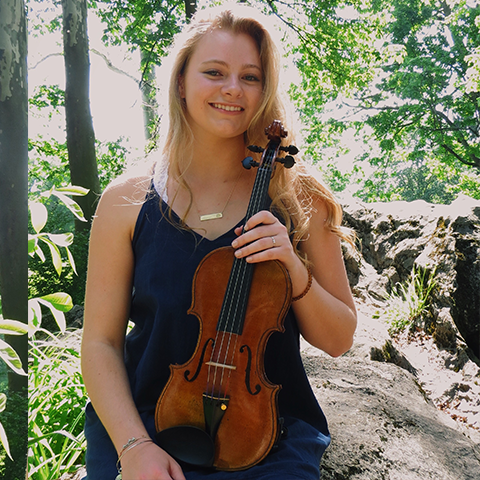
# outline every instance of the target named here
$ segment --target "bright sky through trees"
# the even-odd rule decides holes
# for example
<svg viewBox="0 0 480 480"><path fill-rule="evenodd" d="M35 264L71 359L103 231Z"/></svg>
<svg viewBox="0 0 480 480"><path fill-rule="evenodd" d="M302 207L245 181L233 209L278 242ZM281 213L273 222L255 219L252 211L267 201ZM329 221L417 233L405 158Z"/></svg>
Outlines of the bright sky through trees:
<svg viewBox="0 0 480 480"><path fill-rule="evenodd" d="M143 130L143 120L141 106L141 96L138 86L132 78L109 68L104 58L94 52L98 52L106 56L116 68L123 71L136 78L140 78L139 67L139 52L129 53L124 46L111 46L107 49L101 41L102 25L96 14L90 11L88 21L91 69L90 74L90 93L92 113L96 137L102 141L115 141L121 137L130 138L129 146L135 150L134 157L142 154L145 142ZM62 37L60 31L33 37L30 30L29 47L29 95L31 96L38 85L48 85L57 84L61 89L65 88L64 60L62 53ZM50 120L38 115L38 110L31 109L29 129L31 139L39 133L46 138L52 137L61 142L65 140L65 119L63 115L53 115ZM39 4L33 3L29 6L34 10L33 14L45 16L54 12L45 12L46 2ZM54 15L60 15L57 10ZM38 21L31 18L31 22Z"/></svg>

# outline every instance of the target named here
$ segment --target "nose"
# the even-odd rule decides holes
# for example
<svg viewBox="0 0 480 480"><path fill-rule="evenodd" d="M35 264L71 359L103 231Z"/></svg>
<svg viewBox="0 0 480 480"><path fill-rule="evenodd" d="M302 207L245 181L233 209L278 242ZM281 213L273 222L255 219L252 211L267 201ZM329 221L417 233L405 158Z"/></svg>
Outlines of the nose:
<svg viewBox="0 0 480 480"><path fill-rule="evenodd" d="M233 75L229 75L226 80L222 88L222 94L236 98L240 97L243 93L243 89L241 84L240 79Z"/></svg>

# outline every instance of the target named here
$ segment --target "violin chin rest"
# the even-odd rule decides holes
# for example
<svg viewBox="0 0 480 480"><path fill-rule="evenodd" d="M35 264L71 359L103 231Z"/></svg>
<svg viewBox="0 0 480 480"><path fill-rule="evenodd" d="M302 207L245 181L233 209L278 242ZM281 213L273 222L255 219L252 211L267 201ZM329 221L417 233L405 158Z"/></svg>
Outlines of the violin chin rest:
<svg viewBox="0 0 480 480"><path fill-rule="evenodd" d="M186 425L181 425L168 428L161 431L156 434L156 438L157 444L169 454L177 460L193 465L203 467L209 467L213 466L215 451L214 442L210 435L203 430L197 427Z"/></svg>

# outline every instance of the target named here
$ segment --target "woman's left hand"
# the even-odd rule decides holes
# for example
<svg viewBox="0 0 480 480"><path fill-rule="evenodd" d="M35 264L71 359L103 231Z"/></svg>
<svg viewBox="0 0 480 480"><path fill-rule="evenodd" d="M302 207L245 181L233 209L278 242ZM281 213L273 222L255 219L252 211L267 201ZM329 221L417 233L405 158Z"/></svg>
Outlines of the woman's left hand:
<svg viewBox="0 0 480 480"><path fill-rule="evenodd" d="M300 261L294 251L286 228L270 211L261 211L249 219L246 223L244 227L239 227L234 231L239 237L232 242L232 247L235 248L235 256L238 258L244 258L249 263L256 263L271 260L280 260L288 270L294 268Z"/></svg>

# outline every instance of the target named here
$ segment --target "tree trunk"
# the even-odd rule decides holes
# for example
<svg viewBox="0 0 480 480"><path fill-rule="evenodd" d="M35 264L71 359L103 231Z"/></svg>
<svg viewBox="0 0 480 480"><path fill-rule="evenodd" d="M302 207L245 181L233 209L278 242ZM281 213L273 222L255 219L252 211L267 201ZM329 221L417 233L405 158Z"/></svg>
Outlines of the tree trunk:
<svg viewBox="0 0 480 480"><path fill-rule="evenodd" d="M157 123L157 103L155 97L156 88L155 90L156 77L153 63L150 60L150 53L141 49L141 62L143 74L141 87L142 97L142 106L144 122L144 131L146 141L155 140Z"/></svg>
<svg viewBox="0 0 480 480"><path fill-rule="evenodd" d="M190 20L196 11L197 5L197 4L196 0L184 0L185 4L185 8L186 16L187 21L191 21Z"/></svg>
<svg viewBox="0 0 480 480"><path fill-rule="evenodd" d="M95 139L89 101L89 75L90 69L87 27L87 0L62 0L63 22L63 37L66 77L65 100L67 143L71 180L72 184L87 188L91 191L87 196L76 199L81 207L88 222L76 221L76 233L89 231L91 222L100 190L95 150Z"/></svg>
<svg viewBox="0 0 480 480"><path fill-rule="evenodd" d="M27 170L28 166L28 138L27 38L24 0L0 0L0 290L2 309L4 318L28 323L28 257L27 253L28 223L27 192L28 188ZM5 459L5 480L25 477L27 454L27 445L28 377L19 375L10 370L8 376L8 388L6 410L2 415L2 422L7 435L13 460ZM28 353L27 336L5 336L5 340L13 347L21 359L24 370L27 371Z"/></svg>
<svg viewBox="0 0 480 480"><path fill-rule="evenodd" d="M27 240L28 234L27 181L28 155L28 122L27 105L28 101L27 80L27 39L24 2L20 0L2 0L0 4L0 187L0 291L3 314L4 318L28 323L28 269ZM18 353L26 371L28 358L27 351L27 338L23 336L6 336L6 340ZM18 392L27 387L27 377L10 372L9 377L9 390Z"/></svg>

